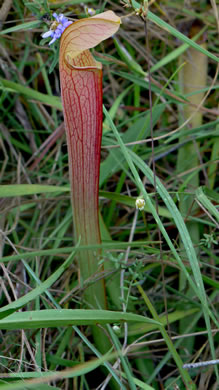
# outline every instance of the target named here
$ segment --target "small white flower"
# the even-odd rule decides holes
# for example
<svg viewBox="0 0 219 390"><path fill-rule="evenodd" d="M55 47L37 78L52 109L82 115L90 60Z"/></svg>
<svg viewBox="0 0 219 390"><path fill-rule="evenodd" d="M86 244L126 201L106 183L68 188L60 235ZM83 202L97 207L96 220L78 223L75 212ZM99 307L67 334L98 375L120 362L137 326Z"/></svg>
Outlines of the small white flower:
<svg viewBox="0 0 219 390"><path fill-rule="evenodd" d="M96 11L92 8L85 6L84 9L86 14L91 16L95 15Z"/></svg>
<svg viewBox="0 0 219 390"><path fill-rule="evenodd" d="M136 203L134 204L136 204L136 208L140 210L140 211L144 210L145 204L145 200L142 198L140 197L136 199Z"/></svg>
<svg viewBox="0 0 219 390"><path fill-rule="evenodd" d="M73 22L68 20L63 14L58 15L55 13L53 13L53 17L56 19L52 24L49 31L46 32L41 35L44 38L52 37L52 39L49 43L49 45L50 45L60 38L63 32L69 25L73 23Z"/></svg>
<svg viewBox="0 0 219 390"><path fill-rule="evenodd" d="M121 334L121 330L119 326L117 325L113 325L112 330L113 328L113 330L116 335L120 335Z"/></svg>

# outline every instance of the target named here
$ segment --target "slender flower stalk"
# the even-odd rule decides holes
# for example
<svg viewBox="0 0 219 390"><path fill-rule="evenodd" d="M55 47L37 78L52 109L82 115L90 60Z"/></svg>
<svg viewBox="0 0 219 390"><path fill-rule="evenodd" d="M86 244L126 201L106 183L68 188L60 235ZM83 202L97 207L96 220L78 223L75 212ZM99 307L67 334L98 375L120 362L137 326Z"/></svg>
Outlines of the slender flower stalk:
<svg viewBox="0 0 219 390"><path fill-rule="evenodd" d="M95 60L89 50L115 33L119 29L120 19L111 10L101 14L74 22L65 29L61 37L60 54L60 74L62 99L68 148L74 227L75 240L81 239L81 245L101 244L98 212L99 175L100 159L100 152L102 132L102 75L101 64ZM80 282L94 278L99 270L100 251L84 250L79 253ZM84 298L90 307L106 308L105 288L103 278L85 288Z"/></svg>

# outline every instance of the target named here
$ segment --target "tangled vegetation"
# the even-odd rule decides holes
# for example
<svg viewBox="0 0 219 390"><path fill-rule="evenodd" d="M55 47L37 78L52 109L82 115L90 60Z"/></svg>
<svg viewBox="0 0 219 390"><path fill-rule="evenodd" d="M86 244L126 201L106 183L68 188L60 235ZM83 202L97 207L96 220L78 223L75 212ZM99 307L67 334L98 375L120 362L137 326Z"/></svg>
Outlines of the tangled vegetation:
<svg viewBox="0 0 219 390"><path fill-rule="evenodd" d="M219 19L216 1L177 0L132 1L24 0L3 0L0 10L0 128L1 166L0 201L1 299L0 314L0 390L27 389L115 389L174 390L179 389L216 390L219 382L217 364L203 364L219 358L218 334L218 248L219 206L217 165L219 157L218 54ZM68 155L61 98L58 58L60 44L58 35L47 32L58 19L52 13L63 14L71 21L89 17L112 9L123 23L117 33L91 50L95 59L103 65L103 128L99 185L99 213L101 244L86 243L74 240L70 191ZM96 256L97 272L84 280L79 264L80 253L90 250ZM85 291L95 291L99 281L105 279L107 308L94 307ZM96 329L111 348L108 353L97 344ZM196 367L183 364L204 363ZM48 46L51 36L55 42Z"/></svg>

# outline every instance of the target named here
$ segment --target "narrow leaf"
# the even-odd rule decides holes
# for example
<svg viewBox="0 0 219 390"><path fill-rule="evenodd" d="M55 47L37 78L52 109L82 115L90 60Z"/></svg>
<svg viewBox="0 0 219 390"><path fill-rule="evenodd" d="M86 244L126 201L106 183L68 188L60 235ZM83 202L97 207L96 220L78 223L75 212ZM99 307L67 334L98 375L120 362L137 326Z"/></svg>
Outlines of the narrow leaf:
<svg viewBox="0 0 219 390"><path fill-rule="evenodd" d="M33 329L64 326L75 325L95 325L99 324L102 325L117 322L149 323L157 325L157 328L162 325L161 323L140 315L129 313L109 311L107 310L93 310L77 309L73 310L69 309L40 310L21 312L16 312L4 319L0 320L0 329L6 329L10 330L21 329Z"/></svg>
<svg viewBox="0 0 219 390"><path fill-rule="evenodd" d="M43 282L37 287L28 293L16 300L1 308L0 309L0 319L4 318L5 317L24 306L26 304L34 299L47 290L62 274L70 264L76 252L72 252L68 258L65 261L48 279Z"/></svg>

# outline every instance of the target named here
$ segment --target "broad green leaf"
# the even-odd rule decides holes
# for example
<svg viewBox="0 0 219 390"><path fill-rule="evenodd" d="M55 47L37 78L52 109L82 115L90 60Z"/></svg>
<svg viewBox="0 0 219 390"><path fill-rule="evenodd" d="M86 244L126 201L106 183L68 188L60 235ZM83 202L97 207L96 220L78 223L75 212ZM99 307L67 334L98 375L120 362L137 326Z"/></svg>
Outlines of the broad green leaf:
<svg viewBox="0 0 219 390"><path fill-rule="evenodd" d="M127 322L131 323L133 322L150 323L156 325L158 329L162 324L149 318L139 315L130 313L109 311L110 310L93 310L77 309L73 310L69 309L53 309L49 310L42 310L19 312L14 313L5 318L0 321L0 329L14 330L17 329L33 329L53 327L76 325L95 325L99 324L101 325L119 322Z"/></svg>

